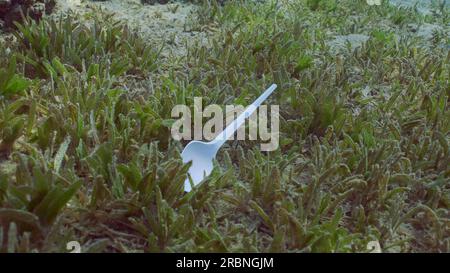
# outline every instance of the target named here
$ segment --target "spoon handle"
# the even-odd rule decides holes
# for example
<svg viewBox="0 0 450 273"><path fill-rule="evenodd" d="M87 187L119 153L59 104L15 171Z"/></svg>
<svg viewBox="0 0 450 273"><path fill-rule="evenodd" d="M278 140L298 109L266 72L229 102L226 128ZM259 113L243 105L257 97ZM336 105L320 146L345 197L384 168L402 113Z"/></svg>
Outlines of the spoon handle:
<svg viewBox="0 0 450 273"><path fill-rule="evenodd" d="M272 84L267 90L250 105L232 122L226 127L224 131L217 136L213 141L213 142L218 148L222 146L226 140L230 138L245 121L246 118L250 117L259 106L270 96L277 87L277 84Z"/></svg>

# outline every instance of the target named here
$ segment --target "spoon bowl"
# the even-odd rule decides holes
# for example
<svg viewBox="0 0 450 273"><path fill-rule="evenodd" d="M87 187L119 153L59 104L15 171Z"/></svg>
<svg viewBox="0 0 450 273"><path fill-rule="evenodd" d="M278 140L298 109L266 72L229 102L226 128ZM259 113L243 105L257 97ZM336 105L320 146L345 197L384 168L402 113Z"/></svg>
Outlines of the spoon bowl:
<svg viewBox="0 0 450 273"><path fill-rule="evenodd" d="M213 169L213 161L216 155L217 151L213 142L191 141L184 149L181 155L184 163L192 162L189 172L194 184L197 184L203 180L203 178L209 176ZM185 191L191 191L191 185L188 177L185 182Z"/></svg>

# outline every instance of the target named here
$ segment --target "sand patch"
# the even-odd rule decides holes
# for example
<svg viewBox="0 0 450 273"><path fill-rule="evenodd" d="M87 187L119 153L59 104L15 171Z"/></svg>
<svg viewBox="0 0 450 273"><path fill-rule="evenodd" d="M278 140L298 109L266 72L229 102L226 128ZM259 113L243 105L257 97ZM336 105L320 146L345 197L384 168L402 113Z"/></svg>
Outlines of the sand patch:
<svg viewBox="0 0 450 273"><path fill-rule="evenodd" d="M155 43L161 42L165 44L162 54L164 56L184 56L186 53L186 45L190 45L194 42L206 43L208 33L201 31L192 31L187 28L186 23L190 17L195 16L196 5L188 3L176 3L166 4L144 5L138 0L118 0L100 1L96 2L84 0L58 0L55 12L56 15L70 11L70 10L81 14L88 12L92 12L95 8L100 8L105 11L116 14L116 18L125 22L130 26L139 29L144 38L150 39Z"/></svg>
<svg viewBox="0 0 450 273"><path fill-rule="evenodd" d="M432 0L390 0L390 3L399 7L408 8L417 8L418 11L424 14L432 14L432 10L435 9L438 5L438 1ZM446 0L445 5L450 8L450 2Z"/></svg>
<svg viewBox="0 0 450 273"><path fill-rule="evenodd" d="M350 34L346 35L338 35L334 36L334 39L329 42L329 44L332 49L333 50L337 50L345 48L349 45L351 49L352 50L353 50L358 47L359 47L369 39L370 37L366 35L362 34Z"/></svg>

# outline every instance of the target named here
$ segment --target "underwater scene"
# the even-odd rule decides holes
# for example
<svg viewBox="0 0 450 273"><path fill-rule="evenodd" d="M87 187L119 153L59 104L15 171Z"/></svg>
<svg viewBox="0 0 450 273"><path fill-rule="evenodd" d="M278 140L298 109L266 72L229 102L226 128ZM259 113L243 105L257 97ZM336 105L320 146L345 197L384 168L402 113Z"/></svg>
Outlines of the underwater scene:
<svg viewBox="0 0 450 273"><path fill-rule="evenodd" d="M449 253L450 246L450 1L347 0L0 0L0 253L136 252L205 253L393 253Z"/></svg>

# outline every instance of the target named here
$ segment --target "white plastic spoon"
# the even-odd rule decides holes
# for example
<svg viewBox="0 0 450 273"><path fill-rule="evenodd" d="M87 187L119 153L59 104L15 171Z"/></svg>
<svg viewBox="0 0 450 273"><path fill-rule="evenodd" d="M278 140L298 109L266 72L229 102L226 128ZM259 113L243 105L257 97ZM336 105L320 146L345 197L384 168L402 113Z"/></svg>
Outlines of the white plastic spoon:
<svg viewBox="0 0 450 273"><path fill-rule="evenodd" d="M265 92L242 112L233 122L228 125L222 133L218 134L216 138L210 142L194 141L189 142L184 149L181 155L184 163L193 162L188 172L193 180L194 185L196 185L202 181L205 177L209 176L213 169L213 160L221 147L237 130L245 121L246 118L250 117L255 110L268 98L277 87L277 84L272 84ZM185 181L185 192L191 192L191 185L188 177Z"/></svg>

